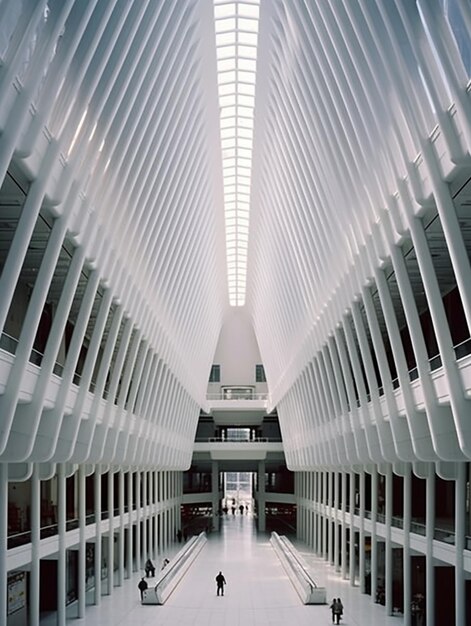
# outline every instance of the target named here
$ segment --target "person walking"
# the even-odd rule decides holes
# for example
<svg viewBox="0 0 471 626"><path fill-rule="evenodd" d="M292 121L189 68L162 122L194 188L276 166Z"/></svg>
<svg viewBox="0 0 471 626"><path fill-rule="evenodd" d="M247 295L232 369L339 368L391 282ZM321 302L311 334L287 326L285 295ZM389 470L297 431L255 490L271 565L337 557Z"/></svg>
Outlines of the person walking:
<svg viewBox="0 0 471 626"><path fill-rule="evenodd" d="M155 575L155 567L150 558L148 558L145 564L145 569L146 577L150 577L150 576L154 577Z"/></svg>
<svg viewBox="0 0 471 626"><path fill-rule="evenodd" d="M333 621L336 620L335 622L336 624L340 624L340 620L343 614L343 605L340 598L335 599L335 597L331 605Z"/></svg>
<svg viewBox="0 0 471 626"><path fill-rule="evenodd" d="M220 571L218 575L216 576L217 590L217 596L219 596L221 590L221 595L224 596L224 586L226 582L225 578L221 571Z"/></svg>
<svg viewBox="0 0 471 626"><path fill-rule="evenodd" d="M143 600L144 592L148 587L148 584L144 577L142 577L138 584L138 588L140 592L141 596L141 601Z"/></svg>
<svg viewBox="0 0 471 626"><path fill-rule="evenodd" d="M336 603L336 598L333 598L332 602L329 608L331 609L332 615L332 622L334 625L335 621L335 613L334 611Z"/></svg>
<svg viewBox="0 0 471 626"><path fill-rule="evenodd" d="M170 562L168 558L164 558L164 560L161 567L161 571L165 569Z"/></svg>

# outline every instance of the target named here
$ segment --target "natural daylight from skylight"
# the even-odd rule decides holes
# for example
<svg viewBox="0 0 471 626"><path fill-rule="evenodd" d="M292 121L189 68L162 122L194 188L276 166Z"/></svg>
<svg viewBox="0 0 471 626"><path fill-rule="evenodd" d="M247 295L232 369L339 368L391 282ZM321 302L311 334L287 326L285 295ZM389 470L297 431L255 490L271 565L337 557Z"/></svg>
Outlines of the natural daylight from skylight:
<svg viewBox="0 0 471 626"><path fill-rule="evenodd" d="M217 59L224 193L228 285L230 306L243 306L245 302L250 201L254 108L259 10L259 0L245 0L228 2L223 0L214 0L214 7Z"/></svg>

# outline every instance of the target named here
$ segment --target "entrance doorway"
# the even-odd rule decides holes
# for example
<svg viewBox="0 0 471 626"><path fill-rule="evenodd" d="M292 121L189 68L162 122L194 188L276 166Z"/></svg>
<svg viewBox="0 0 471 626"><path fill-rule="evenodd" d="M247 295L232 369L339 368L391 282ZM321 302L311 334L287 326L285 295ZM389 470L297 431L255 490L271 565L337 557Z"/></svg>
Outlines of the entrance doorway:
<svg viewBox="0 0 471 626"><path fill-rule="evenodd" d="M254 482L255 472L234 472L224 472L224 495L222 505L223 512L226 514L239 515L252 515L254 510Z"/></svg>

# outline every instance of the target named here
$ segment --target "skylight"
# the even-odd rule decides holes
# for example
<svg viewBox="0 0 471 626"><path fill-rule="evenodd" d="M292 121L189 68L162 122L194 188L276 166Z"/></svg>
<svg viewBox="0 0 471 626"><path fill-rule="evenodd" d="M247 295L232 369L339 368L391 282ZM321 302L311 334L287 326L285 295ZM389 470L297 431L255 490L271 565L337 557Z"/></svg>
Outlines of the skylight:
<svg viewBox="0 0 471 626"><path fill-rule="evenodd" d="M214 0L214 7L218 76L218 81L225 212L227 263L229 301L231 306L243 306L245 302L248 242L249 232L249 210L252 158L254 105L259 9L259 0Z"/></svg>

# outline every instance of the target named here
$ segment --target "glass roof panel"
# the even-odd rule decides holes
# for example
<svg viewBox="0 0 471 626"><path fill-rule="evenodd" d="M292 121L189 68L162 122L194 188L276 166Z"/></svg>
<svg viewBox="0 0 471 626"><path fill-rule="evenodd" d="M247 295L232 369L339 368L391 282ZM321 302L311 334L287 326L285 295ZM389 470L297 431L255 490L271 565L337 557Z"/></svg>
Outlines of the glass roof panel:
<svg viewBox="0 0 471 626"><path fill-rule="evenodd" d="M218 72L218 83L219 85L229 83L234 83L236 79L236 72L234 71L227 71L225 72Z"/></svg>
<svg viewBox="0 0 471 626"><path fill-rule="evenodd" d="M237 39L239 43L249 45L256 46L258 37L257 33L256 33L239 32L237 35Z"/></svg>
<svg viewBox="0 0 471 626"><path fill-rule="evenodd" d="M220 59L226 58L235 57L236 52L236 48L235 45L230 45L226 46L222 46L217 48L217 58Z"/></svg>
<svg viewBox="0 0 471 626"><path fill-rule="evenodd" d="M251 168L251 161L250 157L249 159L244 158L239 155L237 161L238 165L241 166L249 168Z"/></svg>
<svg viewBox="0 0 471 626"><path fill-rule="evenodd" d="M241 30L250 32L254 33L258 33L258 19L249 19L240 17L237 19L238 25L238 29ZM225 22L231 20L221 20Z"/></svg>
<svg viewBox="0 0 471 626"><path fill-rule="evenodd" d="M229 106L225 107L221 107L220 114L221 118L230 117L234 117L234 116L236 112L236 107L232 106Z"/></svg>
<svg viewBox="0 0 471 626"><path fill-rule="evenodd" d="M221 95L219 99L221 108L222 107L229 106L234 106L236 103L236 98L235 94L229 94L231 95L222 96ZM240 97L239 100L240 102Z"/></svg>
<svg viewBox="0 0 471 626"><path fill-rule="evenodd" d="M236 18L227 18L225 19L215 19L215 25L216 33L227 31L234 31L236 28ZM251 30L249 27L244 30ZM251 20L244 20L247 21L253 21Z"/></svg>
<svg viewBox="0 0 471 626"><path fill-rule="evenodd" d="M256 18L258 21L259 15L259 8L258 4L249 4L245 2L238 3L238 15L251 18Z"/></svg>
<svg viewBox="0 0 471 626"><path fill-rule="evenodd" d="M243 70L239 70L237 73L238 75L237 77L239 81L245 82L251 84L255 84L255 72L251 72Z"/></svg>
<svg viewBox="0 0 471 626"><path fill-rule="evenodd" d="M239 83L238 86L238 93L241 94L253 96L255 95L255 84Z"/></svg>
<svg viewBox="0 0 471 626"><path fill-rule="evenodd" d="M252 138L252 134L251 130L243 128L238 128L237 131L237 136L240 137L248 138Z"/></svg>
<svg viewBox="0 0 471 626"><path fill-rule="evenodd" d="M235 129L235 117L233 118L225 118L223 121L222 118L220 124L221 128L227 128L234 127Z"/></svg>
<svg viewBox="0 0 471 626"><path fill-rule="evenodd" d="M252 96L245 95L239 94L238 99L238 104L240 104L244 106L252 107L253 109L254 105L254 97Z"/></svg>
<svg viewBox="0 0 471 626"><path fill-rule="evenodd" d="M255 46L249 46L239 45L238 48L238 52L240 56L245 58L252 59L256 59L256 53L257 51ZM218 55L219 57L219 53L218 51Z"/></svg>
<svg viewBox="0 0 471 626"><path fill-rule="evenodd" d="M236 65L236 59L234 58L231 58L227 59L219 60L217 65L218 67L218 72L220 72L231 71L235 69ZM248 68L243 68L246 69Z"/></svg>
<svg viewBox="0 0 471 626"><path fill-rule="evenodd" d="M256 67L256 63L255 58L253 59L240 58L240 49L239 47L239 52L238 69L254 72L255 74Z"/></svg>
<svg viewBox="0 0 471 626"><path fill-rule="evenodd" d="M227 84L223 84L218 87L219 96L222 96L236 93L235 88L235 83L231 83ZM247 87L247 85L244 86Z"/></svg>
<svg viewBox="0 0 471 626"><path fill-rule="evenodd" d="M238 126L241 127L251 129L253 129L253 119L251 118L241 118L239 121Z"/></svg>
<svg viewBox="0 0 471 626"><path fill-rule="evenodd" d="M218 33L216 36L216 46L220 46L230 44L232 44L236 42L236 34L233 30L232 32L222 33Z"/></svg>
<svg viewBox="0 0 471 626"><path fill-rule="evenodd" d="M214 11L215 19L217 19L234 16L236 13L236 7L235 3L231 3L227 4L215 5ZM245 11L243 14L246 15Z"/></svg>
<svg viewBox="0 0 471 626"><path fill-rule="evenodd" d="M238 137L237 142L238 147L242 147L248 149L252 149L252 139L243 139L245 138Z"/></svg>
<svg viewBox="0 0 471 626"><path fill-rule="evenodd" d="M238 150L238 154L243 157L250 158L251 156L251 150L240 148Z"/></svg>
<svg viewBox="0 0 471 626"><path fill-rule="evenodd" d="M221 128L221 138L223 139L231 137L233 137L235 133L235 129L228 128L228 129L223 128L222 130ZM240 137L240 133L239 131L239 135Z"/></svg>
<svg viewBox="0 0 471 626"><path fill-rule="evenodd" d="M213 0L216 36L220 120L225 212L227 269L229 298L231 306L242 306L245 302L248 239L249 235L249 218L254 106L259 8L259 0Z"/></svg>

